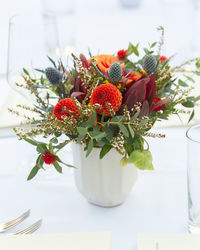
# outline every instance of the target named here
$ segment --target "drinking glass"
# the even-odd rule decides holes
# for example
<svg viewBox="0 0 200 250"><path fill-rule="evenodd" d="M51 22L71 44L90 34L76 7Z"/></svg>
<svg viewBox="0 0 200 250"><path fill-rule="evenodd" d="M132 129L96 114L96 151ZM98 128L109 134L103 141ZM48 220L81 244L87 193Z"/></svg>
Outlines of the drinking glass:
<svg viewBox="0 0 200 250"><path fill-rule="evenodd" d="M188 130L186 134L187 138L188 155L187 170L188 193L188 205L189 227L189 232L194 233L200 233L200 124L194 126L189 129Z"/></svg>
<svg viewBox="0 0 200 250"><path fill-rule="evenodd" d="M56 25L56 19L52 16L50 21L47 24L40 13L27 13L25 14L18 14L10 18L9 23L8 51L7 60L7 80L9 84L13 89L21 94L26 97L30 98L28 91L20 87L16 87L16 82L20 84L22 80L21 75L23 72L23 67L36 77L36 73L35 68L42 69L50 65L47 55L51 57L55 60L57 60L59 56L57 52L59 51L59 44Z"/></svg>
<svg viewBox="0 0 200 250"><path fill-rule="evenodd" d="M70 59L71 53L75 52L75 48L76 46L75 42L76 30L76 0L42 0L43 6L43 18L47 24L51 22L52 18L55 18L57 26L59 40L60 50L59 52L63 62L68 65L73 65L69 59Z"/></svg>

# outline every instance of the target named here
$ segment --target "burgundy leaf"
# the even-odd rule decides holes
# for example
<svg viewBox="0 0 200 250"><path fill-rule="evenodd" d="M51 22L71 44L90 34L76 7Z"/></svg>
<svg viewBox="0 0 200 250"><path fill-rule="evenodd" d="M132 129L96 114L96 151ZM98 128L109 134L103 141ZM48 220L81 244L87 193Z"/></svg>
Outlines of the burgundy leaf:
<svg viewBox="0 0 200 250"><path fill-rule="evenodd" d="M89 66L88 60L86 59L85 55L81 54L79 55L81 56L79 56L82 63L83 67L88 68Z"/></svg>
<svg viewBox="0 0 200 250"><path fill-rule="evenodd" d="M150 109L150 112L155 111L155 110L160 108L166 104L172 101L170 100L172 99L167 98L165 99L160 100L158 103L154 104L156 105L153 104Z"/></svg>
<svg viewBox="0 0 200 250"><path fill-rule="evenodd" d="M138 117L141 118L144 116L148 116L149 114L149 104L147 100L145 101L144 101L143 105L142 105L140 113Z"/></svg>
<svg viewBox="0 0 200 250"><path fill-rule="evenodd" d="M132 85L131 86L127 91L123 99L124 104L125 103L129 97L134 92L137 87L138 89L138 86L142 85L141 87L142 89L144 85L143 84L147 85L146 84L150 81L150 78L144 78L137 81L137 82Z"/></svg>
<svg viewBox="0 0 200 250"><path fill-rule="evenodd" d="M72 83L75 84L75 80L69 71L65 71L66 76L67 76Z"/></svg>
<svg viewBox="0 0 200 250"><path fill-rule="evenodd" d="M156 90L156 84L155 82L156 78L156 74L152 74L150 77L150 80L148 84L147 85L146 100L148 100L149 104L149 106L151 106L153 101L154 96L155 98Z"/></svg>
<svg viewBox="0 0 200 250"><path fill-rule="evenodd" d="M74 92L71 94L71 98L76 98L80 96L85 95L85 93L81 92Z"/></svg>

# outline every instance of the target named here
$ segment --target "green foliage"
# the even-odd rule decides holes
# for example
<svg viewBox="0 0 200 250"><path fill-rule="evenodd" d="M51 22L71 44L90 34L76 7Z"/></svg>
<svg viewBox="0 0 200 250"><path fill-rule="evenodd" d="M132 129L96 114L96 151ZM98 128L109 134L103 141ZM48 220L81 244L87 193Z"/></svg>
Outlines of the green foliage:
<svg viewBox="0 0 200 250"><path fill-rule="evenodd" d="M128 159L128 163L133 163L135 166L136 167L141 170L152 170L154 169L152 163L152 156L150 152L151 151L146 150L140 151L141 150L136 150L134 151L133 151Z"/></svg>
<svg viewBox="0 0 200 250"><path fill-rule="evenodd" d="M134 53L136 56L139 56L139 50L138 52L139 43L135 44L137 45L135 46L131 43L129 43L128 50L128 55L130 55Z"/></svg>

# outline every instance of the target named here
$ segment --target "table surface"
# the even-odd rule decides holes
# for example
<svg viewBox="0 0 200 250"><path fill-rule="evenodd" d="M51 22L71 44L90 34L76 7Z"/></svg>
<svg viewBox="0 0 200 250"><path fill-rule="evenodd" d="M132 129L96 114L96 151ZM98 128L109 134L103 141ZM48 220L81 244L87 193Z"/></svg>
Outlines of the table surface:
<svg viewBox="0 0 200 250"><path fill-rule="evenodd" d="M4 221L15 217L30 207L32 214L30 218L17 227L22 228L40 218L43 218L43 224L38 233L80 232L101 231L111 231L111 250L136 250L138 233L144 232L163 233L187 233L187 196L186 173L186 158L187 146L185 134L187 128L165 128L155 130L157 132L166 134L166 139L150 139L149 141L154 161L155 171L147 172L139 171L139 178L128 199L123 205L113 208L103 208L89 204L76 189L73 179L73 173L71 169L65 168L63 175L57 174L51 167L45 172L42 171L34 181L27 182L26 177L34 162L35 156L34 149L28 144L24 142L18 141L16 137L5 137L0 139L0 154L1 158L0 171L0 221ZM64 150L63 155L66 162L73 162L72 155L69 147Z"/></svg>

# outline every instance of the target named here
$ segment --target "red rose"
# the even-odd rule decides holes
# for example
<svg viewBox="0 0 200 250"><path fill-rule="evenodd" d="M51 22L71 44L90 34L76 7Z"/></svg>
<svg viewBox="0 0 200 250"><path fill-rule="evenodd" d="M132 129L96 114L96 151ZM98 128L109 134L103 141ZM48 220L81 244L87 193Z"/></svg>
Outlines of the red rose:
<svg viewBox="0 0 200 250"><path fill-rule="evenodd" d="M123 60L127 57L128 51L129 50L127 50L121 49L123 50L119 50L117 53L117 56L119 60Z"/></svg>
<svg viewBox="0 0 200 250"><path fill-rule="evenodd" d="M159 61L162 62L167 61L169 59L165 56L160 56Z"/></svg>

